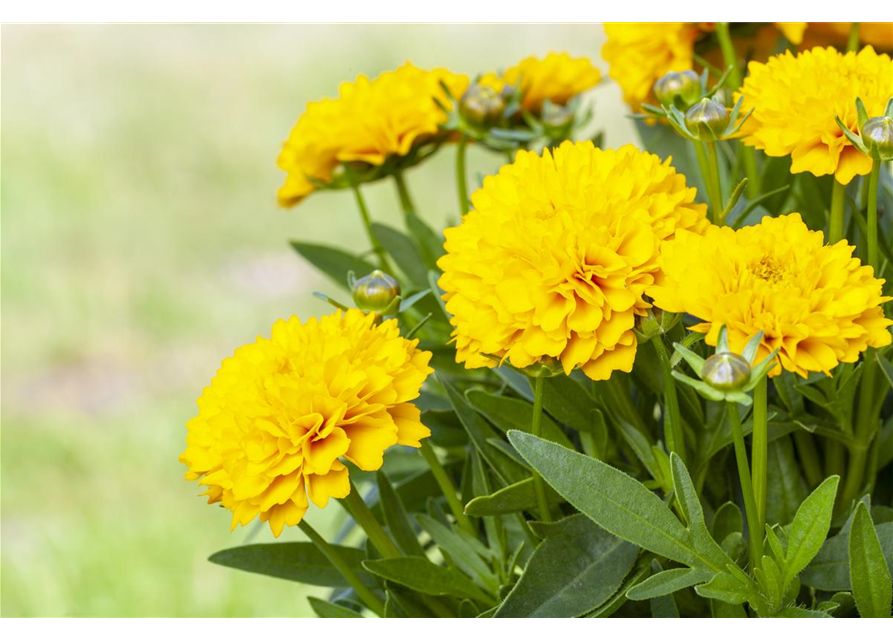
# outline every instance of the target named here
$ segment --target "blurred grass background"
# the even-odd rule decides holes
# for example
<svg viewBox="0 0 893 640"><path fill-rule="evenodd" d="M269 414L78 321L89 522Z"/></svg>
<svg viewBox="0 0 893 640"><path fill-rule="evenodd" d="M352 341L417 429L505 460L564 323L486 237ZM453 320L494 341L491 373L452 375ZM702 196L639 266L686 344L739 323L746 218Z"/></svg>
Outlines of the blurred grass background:
<svg viewBox="0 0 893 640"><path fill-rule="evenodd" d="M186 420L195 413L194 400L232 349L267 332L276 318L328 311L310 292L333 289L288 247L290 237L360 249L367 246L349 193L322 193L290 211L277 208L274 194L282 178L274 163L281 143L307 102L335 94L339 82L393 68L408 59L423 67L443 66L472 75L554 50L598 59L604 35L598 25L2 26L2 45L2 442L0 468L0 612L4 616L285 616L309 614L304 586L224 569L205 561L210 552L246 542L253 528L229 531L229 513L204 504L195 485L184 483L178 457L184 445ZM438 226L457 217L450 148L407 176L423 215ZM606 146L617 146L635 138L616 87L607 81L594 92L597 126L606 131ZM400 218L391 183L365 188L375 219L399 225ZM500 157L476 151L470 157L472 175L496 171ZM307 515L316 526L329 531L341 513L335 505L324 513L314 509ZM256 541L273 540L266 527L254 532ZM301 539L298 530L288 530L281 540Z"/></svg>

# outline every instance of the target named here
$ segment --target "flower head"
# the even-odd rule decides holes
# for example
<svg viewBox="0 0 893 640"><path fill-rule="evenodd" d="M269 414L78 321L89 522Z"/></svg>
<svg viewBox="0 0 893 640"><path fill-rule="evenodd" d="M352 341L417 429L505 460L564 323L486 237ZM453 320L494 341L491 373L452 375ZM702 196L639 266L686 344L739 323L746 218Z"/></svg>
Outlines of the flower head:
<svg viewBox="0 0 893 640"><path fill-rule="evenodd" d="M524 109L533 113L539 113L545 100L558 105L564 105L572 98L596 86L601 81L601 73L588 58L572 58L568 53L550 53L544 58L528 57L499 76L493 73L487 74L481 78L481 83L499 92L506 86L520 85L521 105Z"/></svg>
<svg viewBox="0 0 893 640"><path fill-rule="evenodd" d="M673 312L691 314L702 321L690 329L706 334L707 344L716 345L721 326L726 325L732 352L741 353L752 336L764 332L755 361L762 361L777 348L779 362L770 375L777 375L783 368L805 377L809 371L829 373L839 362L855 362L863 350L891 343L890 321L884 317L881 304L887 300L880 291L884 281L873 277L873 270L852 256L854 248L845 241L823 246L823 233L809 230L797 213L776 218L766 217L757 225L735 231L728 227L710 227L704 235L681 232L663 246L660 261L662 280L648 291L657 307Z"/></svg>
<svg viewBox="0 0 893 640"><path fill-rule="evenodd" d="M604 27L607 37L602 49L602 56L610 65L609 76L620 84L625 101L635 108L649 99L654 83L669 71L684 71L692 68L694 43L699 34L699 29L693 23L606 23Z"/></svg>
<svg viewBox="0 0 893 640"><path fill-rule="evenodd" d="M879 55L869 46L858 52L840 53L832 48L815 48L795 56L790 51L771 58L767 63L751 62L741 92L744 110L754 109L753 114L742 129L745 143L763 150L771 157L792 156L792 173L810 172L817 176L832 174L843 184L848 184L855 175L867 175L871 169L871 159L859 152L843 134L836 121L837 116L849 129L857 129L858 115L855 106L856 97L861 97L869 113L882 113L888 99L893 93L893 63L889 55Z"/></svg>
<svg viewBox="0 0 893 640"><path fill-rule="evenodd" d="M382 464L384 450L396 444L420 447L420 440L431 434L420 422L420 411L411 402L432 370L427 366L432 354L416 349L417 342L401 338L395 319L376 325L374 316L352 309L302 323L297 317L275 323L271 336L239 348L222 366L198 401L199 414L188 423L187 447L179 460L189 467L185 477L207 487L209 502L219 502L233 513L233 526L244 525L259 516L278 537L284 526L299 523L308 507L308 499L323 508L331 497L344 498L350 491L347 468L338 458L345 458L364 470L377 470Z"/></svg>
<svg viewBox="0 0 893 640"><path fill-rule="evenodd" d="M446 85L454 96L462 96L469 78L441 69L426 71L407 63L396 70L384 73L372 80L360 74L355 83L342 83L337 98L310 103L291 132L278 158L278 167L287 173L286 182L279 190L278 199L283 206L294 205L315 190L317 183L330 183L343 162L360 162L377 167L383 165L389 158L408 156L418 145L437 137L439 125L447 120L447 115L435 100L449 104L441 82Z"/></svg>
<svg viewBox="0 0 893 640"><path fill-rule="evenodd" d="M567 373L579 366L591 379L607 379L614 370L630 371L636 350L635 315L644 315L649 305L642 295L655 281L659 243L684 228L699 232L707 226L704 205L694 204L695 192L669 163L629 145L617 150L600 150L589 142L567 143L542 155L520 150L513 164L502 167L498 175L485 178L483 187L472 195L473 208L457 227L446 230L445 254L438 263L444 272L440 283L454 329L458 360L470 368L493 366L506 358L517 368L558 359Z"/></svg>

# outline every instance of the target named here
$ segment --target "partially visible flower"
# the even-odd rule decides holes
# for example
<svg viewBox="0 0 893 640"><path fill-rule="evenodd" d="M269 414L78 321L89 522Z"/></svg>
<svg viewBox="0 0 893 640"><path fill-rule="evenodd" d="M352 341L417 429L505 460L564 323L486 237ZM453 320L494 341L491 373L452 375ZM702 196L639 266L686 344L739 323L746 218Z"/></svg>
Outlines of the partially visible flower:
<svg viewBox="0 0 893 640"><path fill-rule="evenodd" d="M763 335L755 360L761 362L777 348L779 362L769 375L777 375L783 368L805 377L811 371L828 373L841 362L854 362L867 347L882 347L892 342L889 327L893 322L884 317L881 304L891 299L882 295L883 280L873 278L873 270L852 256L854 248L845 241L823 246L823 233L809 230L797 213L775 218L766 216L760 224L735 231L728 227L710 227L703 236L683 231L673 240L663 244L660 260L662 280L648 291L658 308L677 313L688 313L703 321L690 328L706 335L706 343L716 346L721 326L726 325L731 352L742 353L749 339L762 331Z"/></svg>
<svg viewBox="0 0 893 640"><path fill-rule="evenodd" d="M792 25L805 25L805 30L800 41L787 38L795 44L802 45L806 48L831 45L845 47L852 31L853 23L812 22L808 23L782 23ZM893 23L887 22L860 22L858 29L859 42L864 45L870 45L878 49L889 51L893 50Z"/></svg>
<svg viewBox="0 0 893 640"><path fill-rule="evenodd" d="M766 63L751 62L740 94L744 99L742 109L755 111L742 128L744 142L774 157L792 156L792 173L809 172L817 176L832 174L843 184L848 184L855 175L867 175L871 169L871 159L859 152L841 131L835 119L837 117L850 129L857 129L856 97L862 98L869 113L882 113L888 98L893 94L893 62L888 54L878 55L870 45L859 52L840 53L832 48L816 48L797 55L787 52L772 58Z"/></svg>
<svg viewBox="0 0 893 640"><path fill-rule="evenodd" d="M420 412L411 402L432 370L428 365L432 353L416 349L418 341L401 338L395 319L375 325L375 316L353 309L302 323L297 317L275 323L270 340L263 338L237 349L233 357L227 358L198 401L199 414L188 422L187 448L179 458L189 468L185 477L207 487L208 503L219 502L233 513L232 528L260 517L278 538L284 526L299 523L308 507L308 499L323 508L330 498L345 498L350 490L347 468L339 458L345 458L364 470L377 470L382 464L384 450L396 444L416 447L431 433L420 421Z"/></svg>
<svg viewBox="0 0 893 640"><path fill-rule="evenodd" d="M635 316L645 314L650 305L642 295L656 281L659 244L685 228L699 233L707 227L704 205L694 203L696 192L671 165L630 145L617 150L600 150L589 141L577 143L567 141L542 155L520 150L513 164L502 167L498 175L485 178L483 187L472 195L473 208L459 226L445 231L447 253L437 263L444 272L439 282L453 326L458 360L470 368L494 366L504 359L519 368L558 360L566 373L578 367L593 380L607 379L615 370L630 371L636 354Z"/></svg>
<svg viewBox="0 0 893 640"><path fill-rule="evenodd" d="M518 86L521 93L521 106L527 111L538 114L542 109L543 101L548 100L555 105L564 105L572 98L596 86L601 80L601 73L588 58L574 58L566 53L550 53L544 58L528 57L502 74L488 73L481 78L480 82L500 93L505 87Z"/></svg>
<svg viewBox="0 0 893 640"><path fill-rule="evenodd" d="M356 162L381 167L389 158L407 156L417 146L438 137L438 126L447 120L447 115L435 100L444 105L450 104L441 85L442 81L454 96L461 96L468 84L468 78L442 69L426 71L407 63L394 71L386 72L371 81L361 74L354 83L341 83L338 97L308 104L306 110L292 130L278 158L277 166L287 173L286 182L278 191L280 205L292 206L314 191L318 183L330 183L343 163Z"/></svg>
<svg viewBox="0 0 893 640"><path fill-rule="evenodd" d="M776 22L775 24L778 29L785 37L790 42L795 45L799 45L802 41L808 23L804 22Z"/></svg>
<svg viewBox="0 0 893 640"><path fill-rule="evenodd" d="M650 98L654 83L669 71L685 71L693 68L694 43L700 33L698 27L692 23L605 23L604 28L608 38L602 48L602 57L610 64L609 75L620 85L625 101L635 108Z"/></svg>

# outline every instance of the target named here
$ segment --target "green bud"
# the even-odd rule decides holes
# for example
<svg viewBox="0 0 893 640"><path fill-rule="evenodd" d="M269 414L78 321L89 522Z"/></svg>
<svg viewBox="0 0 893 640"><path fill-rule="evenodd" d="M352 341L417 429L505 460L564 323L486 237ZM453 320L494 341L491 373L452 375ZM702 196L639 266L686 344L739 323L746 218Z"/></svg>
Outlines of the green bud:
<svg viewBox="0 0 893 640"><path fill-rule="evenodd" d="M699 76L692 70L678 72L674 71L669 72L656 81L653 88L655 95L661 104L668 107L672 105L683 108L687 108L697 102L701 95L702 89Z"/></svg>
<svg viewBox="0 0 893 640"><path fill-rule="evenodd" d="M706 142L720 139L730 124L730 116L724 105L709 98L704 98L686 111L684 120L686 128L699 140Z"/></svg>
<svg viewBox="0 0 893 640"><path fill-rule="evenodd" d="M745 386L750 379L751 369L750 364L742 357L734 353L724 352L711 356L705 361L701 374L702 379L711 386L721 391L731 391Z"/></svg>
<svg viewBox="0 0 893 640"><path fill-rule="evenodd" d="M489 87L475 83L470 86L460 100L459 109L462 116L468 123L474 126L488 128L497 124L501 118L505 108L505 101L502 95Z"/></svg>
<svg viewBox="0 0 893 640"><path fill-rule="evenodd" d="M657 336L667 333L676 324L678 317L676 314L665 312L657 308L648 309L646 316L641 316L637 315L635 318L634 330L642 344Z"/></svg>
<svg viewBox="0 0 893 640"><path fill-rule="evenodd" d="M893 117L887 116L882 116L869 119L862 128L861 135L863 143L868 150L868 154L877 161L888 161L893 160Z"/></svg>
<svg viewBox="0 0 893 640"><path fill-rule="evenodd" d="M352 291L354 301L357 307L367 312L383 312L391 306L396 297L400 295L401 289L396 279L380 270L375 270L355 282Z"/></svg>

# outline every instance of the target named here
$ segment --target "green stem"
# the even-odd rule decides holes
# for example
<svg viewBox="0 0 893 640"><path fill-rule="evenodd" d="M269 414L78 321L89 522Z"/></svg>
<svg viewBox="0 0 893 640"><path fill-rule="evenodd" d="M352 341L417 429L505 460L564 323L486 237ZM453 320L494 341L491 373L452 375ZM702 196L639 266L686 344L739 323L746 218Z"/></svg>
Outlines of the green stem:
<svg viewBox="0 0 893 640"><path fill-rule="evenodd" d="M761 177L759 173L757 165L756 152L754 148L739 142L739 148L742 155L745 174L748 180L747 184L745 188L748 199L752 201L761 195Z"/></svg>
<svg viewBox="0 0 893 640"><path fill-rule="evenodd" d="M604 383L610 397L611 403L610 409L614 411L617 416L625 420L631 424L644 435L650 438L649 430L643 421L639 413L634 404L631 396L619 375L613 375Z"/></svg>
<svg viewBox="0 0 893 640"><path fill-rule="evenodd" d="M707 142L706 144L709 161L709 167L713 184L714 196L714 200L719 206L714 211L714 222L718 225L724 225L724 207L722 193L722 187L720 177L720 167L715 142Z"/></svg>
<svg viewBox="0 0 893 640"><path fill-rule="evenodd" d="M857 51L859 47L859 26L860 26L858 22L851 23L852 24L848 39L847 46L847 51Z"/></svg>
<svg viewBox="0 0 893 640"><path fill-rule="evenodd" d="M456 179L459 203L459 208L460 216L463 216L469 210L469 202L467 186L466 167L466 153L468 140L467 136L463 133L460 138L457 148L456 155Z"/></svg>
<svg viewBox="0 0 893 640"><path fill-rule="evenodd" d="M864 353L863 369L860 384L859 408L853 443L850 449L849 463L846 472L846 478L840 504L842 509L849 509L849 505L858 498L863 485L866 463L868 456L868 449L877 429L877 421L874 398L876 369L875 362L875 353L873 349L869 349Z"/></svg>
<svg viewBox="0 0 893 640"><path fill-rule="evenodd" d="M541 437L541 429L544 391L544 382L545 378L541 375L537 375L534 379L534 401L531 433L537 437ZM551 522L551 516L546 496L544 481L538 472L534 469L532 473L534 489L540 520L544 522Z"/></svg>
<svg viewBox="0 0 893 640"><path fill-rule="evenodd" d="M714 183L712 177L712 173L706 152L704 147L704 143L697 141L693 141L701 176L705 186L710 204L711 212L711 218L715 221L716 218L721 215L722 208L722 204L714 189Z"/></svg>
<svg viewBox="0 0 893 640"><path fill-rule="evenodd" d="M394 171L393 176L397 189L398 195L406 224L409 229L409 218L418 215L401 171Z"/></svg>
<svg viewBox="0 0 893 640"><path fill-rule="evenodd" d="M732 92L741 86L741 71L739 63L730 34L728 22L717 22L715 25L715 30L726 66L732 68L727 78L727 85Z"/></svg>
<svg viewBox="0 0 893 640"><path fill-rule="evenodd" d="M666 408L665 423L665 438L668 448L679 456L684 463L686 459L686 452L681 415L675 382L672 373L669 356L661 335L654 337L651 341L657 354L661 369L663 382Z"/></svg>
<svg viewBox="0 0 893 640"><path fill-rule="evenodd" d="M752 568L759 567L763 552L763 530L761 526L754 495L753 485L748 465L748 461L743 432L736 403L727 403L727 408L732 434L736 459L748 526L749 536L750 563Z"/></svg>
<svg viewBox="0 0 893 640"><path fill-rule="evenodd" d="M867 226L866 230L868 249L868 262L874 268L874 277L880 277L880 264L878 252L878 213L877 209L878 201L878 186L881 162L874 159L870 175L868 191Z"/></svg>
<svg viewBox="0 0 893 640"><path fill-rule="evenodd" d="M752 479L759 526L758 531L762 533L766 520L767 473L768 459L768 432L767 409L767 377L763 377L754 389L753 408L752 418L753 422L751 460L752 458Z"/></svg>
<svg viewBox="0 0 893 640"><path fill-rule="evenodd" d="M339 501L366 534L370 541L384 559L403 557L402 553L384 530L372 512L361 497L357 488L351 483L351 490L347 497Z"/></svg>
<svg viewBox="0 0 893 640"><path fill-rule="evenodd" d="M456 488L437 456L433 448L429 443L427 438L421 441L420 452L428 464L436 481L447 500L449 506L460 527L477 538L477 533L470 519L465 513Z"/></svg>
<svg viewBox="0 0 893 640"><path fill-rule="evenodd" d="M815 488L823 479L822 471L818 456L818 451L815 445L812 435L802 430L799 430L793 433L794 438L794 442L802 464L808 485Z"/></svg>
<svg viewBox="0 0 893 640"><path fill-rule="evenodd" d="M845 186L836 180L833 184L831 201L828 243L833 244L844 238L845 193Z"/></svg>
<svg viewBox="0 0 893 640"><path fill-rule="evenodd" d="M384 617L384 603L367 587L344 559L336 548L329 543L303 518L299 523L299 527L331 563L338 570L368 608L380 617Z"/></svg>
<svg viewBox="0 0 893 640"><path fill-rule="evenodd" d="M348 164L344 164L344 170L353 191L362 220L364 227L373 250L378 258L380 268L389 273L393 273L388 261L386 252L373 233L371 217L369 213L367 205L358 185L355 180L355 176ZM367 274L359 274L360 277Z"/></svg>

